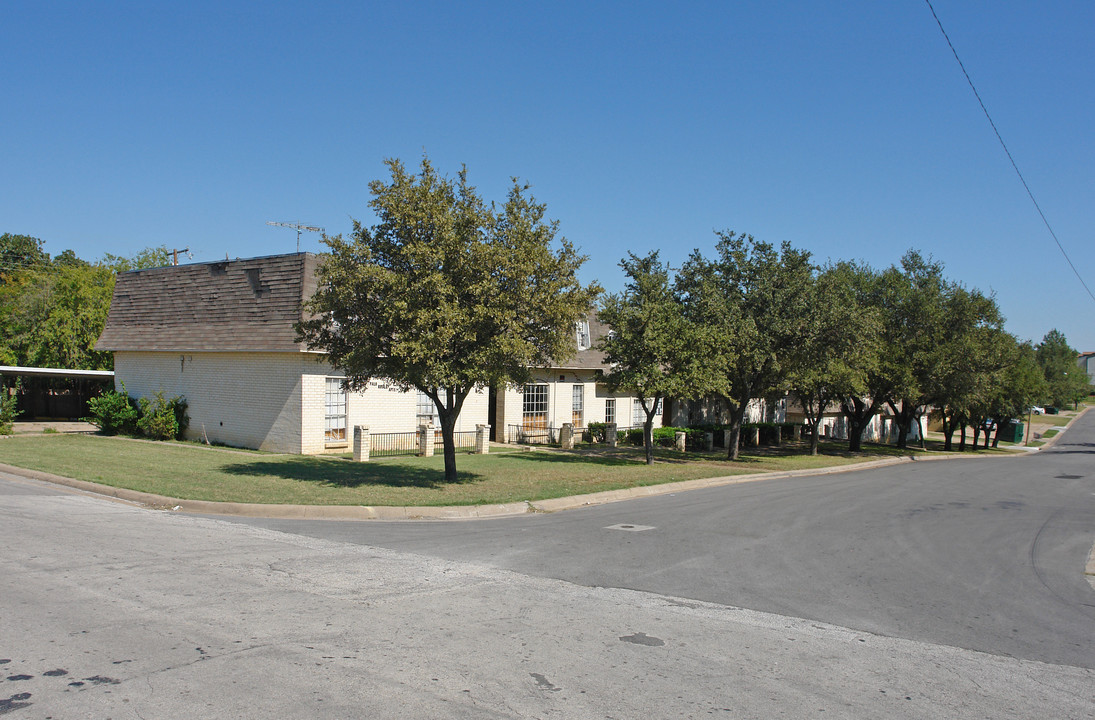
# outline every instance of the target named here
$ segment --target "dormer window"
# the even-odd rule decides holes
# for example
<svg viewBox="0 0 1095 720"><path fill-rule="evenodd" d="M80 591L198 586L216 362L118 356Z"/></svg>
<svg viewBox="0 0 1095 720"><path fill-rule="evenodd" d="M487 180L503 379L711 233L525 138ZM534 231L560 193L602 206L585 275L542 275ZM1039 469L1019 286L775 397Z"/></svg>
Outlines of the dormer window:
<svg viewBox="0 0 1095 720"><path fill-rule="evenodd" d="M580 320L576 322L576 329L577 347L578 351L582 351L590 349L591 343L589 324L587 320Z"/></svg>

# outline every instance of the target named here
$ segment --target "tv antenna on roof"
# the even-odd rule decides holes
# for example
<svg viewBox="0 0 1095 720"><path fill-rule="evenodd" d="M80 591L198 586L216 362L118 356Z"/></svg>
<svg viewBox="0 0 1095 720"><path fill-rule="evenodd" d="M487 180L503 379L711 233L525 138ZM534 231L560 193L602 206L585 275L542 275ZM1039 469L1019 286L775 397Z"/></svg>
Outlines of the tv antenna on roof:
<svg viewBox="0 0 1095 720"><path fill-rule="evenodd" d="M297 252L300 253L300 239L302 231L307 231L323 233L325 232L324 228L316 226L306 225L298 223L289 223L283 222L267 221L266 225L285 227L296 229L297 233Z"/></svg>

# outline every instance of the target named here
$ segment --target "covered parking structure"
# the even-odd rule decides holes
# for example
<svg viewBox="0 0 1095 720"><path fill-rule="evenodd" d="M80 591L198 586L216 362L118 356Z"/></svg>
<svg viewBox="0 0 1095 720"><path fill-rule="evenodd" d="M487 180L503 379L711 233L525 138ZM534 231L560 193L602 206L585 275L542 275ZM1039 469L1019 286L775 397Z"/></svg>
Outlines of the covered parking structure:
<svg viewBox="0 0 1095 720"><path fill-rule="evenodd" d="M89 415L87 401L107 390L113 389L114 371L10 366L0 366L0 376L3 380L3 391L16 394L18 399L19 420L43 419L77 419Z"/></svg>

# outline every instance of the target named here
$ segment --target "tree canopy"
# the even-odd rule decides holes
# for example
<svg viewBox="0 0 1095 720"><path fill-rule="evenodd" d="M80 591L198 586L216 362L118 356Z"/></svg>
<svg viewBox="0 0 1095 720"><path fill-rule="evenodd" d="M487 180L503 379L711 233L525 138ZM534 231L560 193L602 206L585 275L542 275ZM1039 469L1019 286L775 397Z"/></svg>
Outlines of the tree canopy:
<svg viewBox="0 0 1095 720"><path fill-rule="evenodd" d="M1077 403L1091 392L1088 375L1077 364L1078 352L1070 346L1064 334L1054 328L1047 333L1036 349L1037 360L1043 371L1046 384L1046 390L1048 398L1052 404L1059 407Z"/></svg>
<svg viewBox="0 0 1095 720"><path fill-rule="evenodd" d="M306 307L314 316L298 325L299 334L309 347L325 352L328 363L344 371L349 389L364 389L372 378L383 378L398 387L424 392L437 407L444 443L446 481L456 481L454 426L469 392L495 384L523 385L531 376L531 369L566 359L575 352L574 327L592 308L601 287L581 284L575 274L585 259L558 231L557 222L545 219L546 208L530 195L529 186L514 180L505 202L499 207L484 202L462 168L455 180L439 174L425 156L417 174L410 173L398 159L387 160L391 179L372 181L370 206L379 221L370 228L355 220L351 238L324 237L328 249L318 270L319 288Z"/></svg>
<svg viewBox="0 0 1095 720"><path fill-rule="evenodd" d="M610 391L622 389L635 393L645 413L643 436L647 464L653 464L653 419L662 398L687 396L706 383L706 368L700 348L703 339L695 326L686 317L681 303L673 292L668 264L662 262L657 251L642 257L631 254L620 263L628 279L625 291L604 297L598 317L613 330L600 344L608 368L603 379Z"/></svg>
<svg viewBox="0 0 1095 720"><path fill-rule="evenodd" d="M707 260L696 250L679 272L678 288L691 320L707 330L713 340L704 345L707 356L703 361L710 371L709 382L697 395L713 394L722 397L730 407L731 421L729 458L738 459L738 439L748 403L755 398L765 398L785 390L791 350L805 336L813 268L809 253L784 242L778 250L772 244L757 241L749 234L719 231L715 259Z"/></svg>
<svg viewBox="0 0 1095 720"><path fill-rule="evenodd" d="M98 262L87 262L68 249L52 258L44 252L42 240L28 236L4 233L0 240L0 364L12 365L80 369L111 369L114 363L110 353L94 351L94 345L103 329L110 306L116 270L158 266L166 256L166 248L147 248L128 258L108 255Z"/></svg>

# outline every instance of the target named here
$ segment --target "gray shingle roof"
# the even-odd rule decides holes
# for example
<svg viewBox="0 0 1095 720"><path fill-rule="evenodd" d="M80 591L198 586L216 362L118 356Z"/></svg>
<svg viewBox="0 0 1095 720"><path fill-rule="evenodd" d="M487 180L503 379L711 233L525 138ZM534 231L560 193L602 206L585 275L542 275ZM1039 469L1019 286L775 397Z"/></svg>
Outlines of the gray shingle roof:
<svg viewBox="0 0 1095 720"><path fill-rule="evenodd" d="M137 350L148 351L305 351L303 345L296 342L294 325L301 317L301 302L316 290L315 269L318 257L309 253L292 254L131 271L118 274L105 328L96 345L99 351Z"/></svg>
<svg viewBox="0 0 1095 720"><path fill-rule="evenodd" d="M125 272L118 274L108 318L95 349L102 351L232 352L304 352L307 347L295 341L294 325L301 317L301 303L317 290L315 273L319 258L310 252L193 264ZM549 368L587 370L603 369L604 353L593 348L578 352L566 361L553 361ZM609 330L593 314L588 318L591 343L596 344Z"/></svg>

